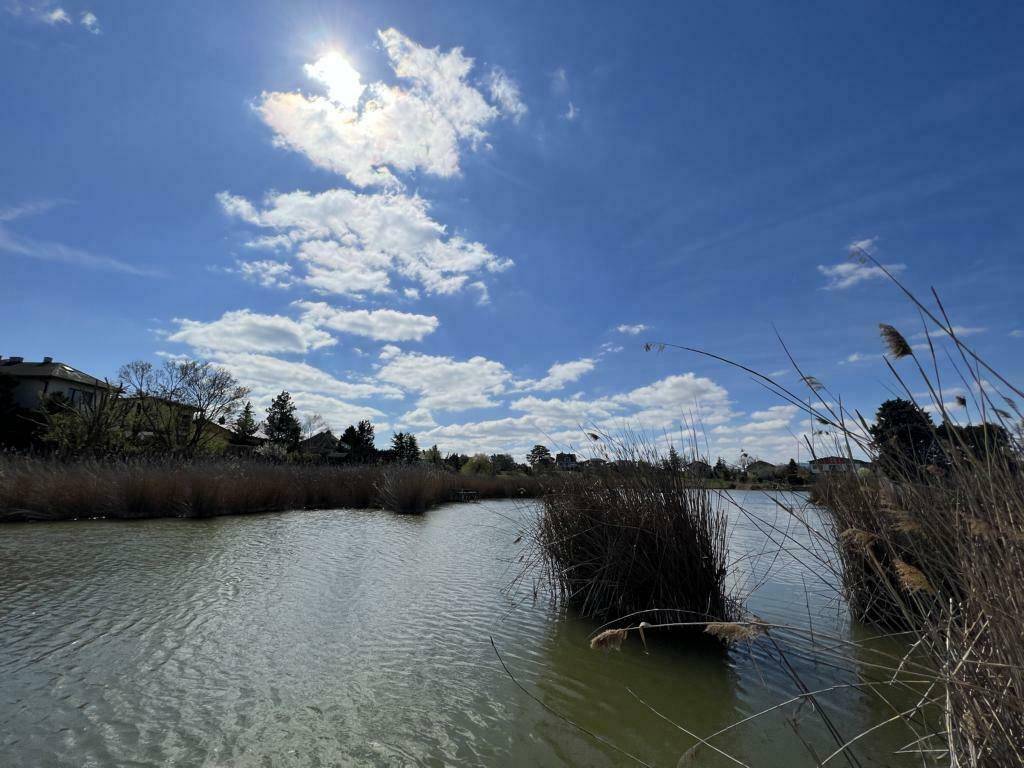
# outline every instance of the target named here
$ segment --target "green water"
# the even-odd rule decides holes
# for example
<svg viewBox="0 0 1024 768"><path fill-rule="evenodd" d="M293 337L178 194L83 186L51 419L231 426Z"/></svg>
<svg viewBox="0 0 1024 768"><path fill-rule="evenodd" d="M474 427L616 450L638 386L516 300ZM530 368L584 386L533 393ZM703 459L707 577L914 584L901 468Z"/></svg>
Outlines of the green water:
<svg viewBox="0 0 1024 768"><path fill-rule="evenodd" d="M764 642L727 651L654 637L647 652L631 638L620 652L596 652L587 647L592 624L559 614L534 596L529 580L511 594L503 590L519 569L518 529L529 508L511 501L445 507L418 518L350 509L214 519L12 525L0 528L0 766L286 766L411 765L605 766L634 764L629 758L569 725L522 692L501 668L491 638L519 682L550 708L649 764L674 766L695 740L667 720L704 736L793 694L796 683L772 661ZM754 517L733 513L730 552L750 586L763 579L750 604L764 619L814 626L818 632L865 634L846 625L825 570L787 557L765 559L760 520L780 520L775 505L762 493L736 494ZM716 738L719 747L750 766L814 766L806 741L823 757L836 747L813 708L793 705ZM839 731L847 738L892 714L878 698L847 688L821 699ZM890 725L858 744L853 753L864 766L921 765L892 751L914 738ZM811 687L864 672L849 653L841 671L792 656L799 676ZM690 766L736 765L703 747ZM828 765L850 765L839 757Z"/></svg>

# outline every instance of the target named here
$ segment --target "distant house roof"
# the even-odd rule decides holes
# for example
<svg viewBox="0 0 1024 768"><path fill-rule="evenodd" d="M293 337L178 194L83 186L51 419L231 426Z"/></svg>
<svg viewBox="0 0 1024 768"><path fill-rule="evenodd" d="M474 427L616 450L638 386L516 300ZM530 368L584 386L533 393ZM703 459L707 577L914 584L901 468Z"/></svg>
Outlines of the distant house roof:
<svg viewBox="0 0 1024 768"><path fill-rule="evenodd" d="M813 459L807 463L812 466L833 465L847 465L851 464L859 466L869 466L869 462L845 457L830 456Z"/></svg>
<svg viewBox="0 0 1024 768"><path fill-rule="evenodd" d="M92 376L61 362L54 361L50 358L46 358L42 361L38 362L25 361L19 357L0 358L0 375L8 375L23 378L41 378L45 379L54 378L70 381L95 387L111 389L116 388L105 381Z"/></svg>
<svg viewBox="0 0 1024 768"><path fill-rule="evenodd" d="M299 444L301 452L319 453L332 452L338 447L338 438L334 436L330 430L326 430L302 441Z"/></svg>

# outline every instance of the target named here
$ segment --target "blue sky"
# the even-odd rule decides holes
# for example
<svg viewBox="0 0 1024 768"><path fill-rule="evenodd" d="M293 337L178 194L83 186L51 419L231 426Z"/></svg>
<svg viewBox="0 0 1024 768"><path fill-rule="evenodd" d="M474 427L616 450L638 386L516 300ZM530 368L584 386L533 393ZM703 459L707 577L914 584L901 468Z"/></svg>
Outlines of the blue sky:
<svg viewBox="0 0 1024 768"><path fill-rule="evenodd" d="M789 367L775 328L804 367L852 406L871 411L894 387L880 357L879 321L917 334L921 320L897 291L847 252L860 242L923 295L934 285L973 346L1011 378L1021 375L1024 164L1023 9L1012 3L680 4L414 2L150 3L0 1L0 96L5 107L0 126L0 355L53 356L99 376L112 376L126 360L184 355L215 360L252 387L257 404L288 388L304 413L320 412L337 432L361 416L375 420L381 444L393 428L409 429L445 450L524 453L535 441L561 447L580 442L580 423L664 432L699 413L708 452L734 460L741 450L776 461L793 457L805 421L743 375L691 354L643 352L644 341L665 341L707 348L771 373Z"/></svg>

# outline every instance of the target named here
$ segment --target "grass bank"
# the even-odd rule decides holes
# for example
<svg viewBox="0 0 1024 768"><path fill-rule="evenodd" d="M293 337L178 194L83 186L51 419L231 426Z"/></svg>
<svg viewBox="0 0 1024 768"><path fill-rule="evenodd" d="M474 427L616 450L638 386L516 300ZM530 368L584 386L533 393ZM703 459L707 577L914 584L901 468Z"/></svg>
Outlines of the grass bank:
<svg viewBox="0 0 1024 768"><path fill-rule="evenodd" d="M466 498L465 490L478 499L529 497L538 494L538 483L529 476L464 476L431 467L384 465L342 467L325 465L276 464L250 460L215 460L186 462L163 460L105 462L89 460L67 462L36 458L12 457L0 459L0 522L51 521L100 518L137 519L164 517L194 518L305 509L356 508L383 508L402 513L421 513L433 506Z"/></svg>

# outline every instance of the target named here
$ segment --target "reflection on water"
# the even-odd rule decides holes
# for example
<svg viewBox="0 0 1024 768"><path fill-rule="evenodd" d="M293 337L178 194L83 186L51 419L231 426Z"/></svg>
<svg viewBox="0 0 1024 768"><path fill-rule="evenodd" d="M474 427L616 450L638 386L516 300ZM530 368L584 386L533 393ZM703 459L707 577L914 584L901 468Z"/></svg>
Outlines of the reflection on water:
<svg viewBox="0 0 1024 768"><path fill-rule="evenodd" d="M419 518L364 511L321 511L203 520L166 520L6 526L0 533L0 766L66 766L591 765L623 765L624 757L580 732L526 697L502 670L489 643L491 636L518 680L551 708L652 764L673 766L695 741L670 722L704 736L793 694L796 683L771 660L771 648L721 650L654 637L647 654L631 639L619 654L589 651L590 623L555 614L545 603L503 594L515 571L517 523L525 509L509 502L444 507ZM730 558L742 562L748 584L768 579L751 599L751 609L767 620L815 626L819 632L850 632L818 568L807 569L794 558L744 558L764 547L757 521L775 518L776 508L764 494L737 494L754 519L734 513ZM835 747L813 711L792 706L730 732L715 743L752 766L813 765L805 740L823 756ZM824 705L845 737L892 714L876 699L854 688L831 695ZM901 765L891 751L912 738L885 728L856 751L862 765ZM843 662L852 674L799 658L791 657L802 681L812 687L856 673L856 656ZM734 764L701 746L695 765Z"/></svg>

